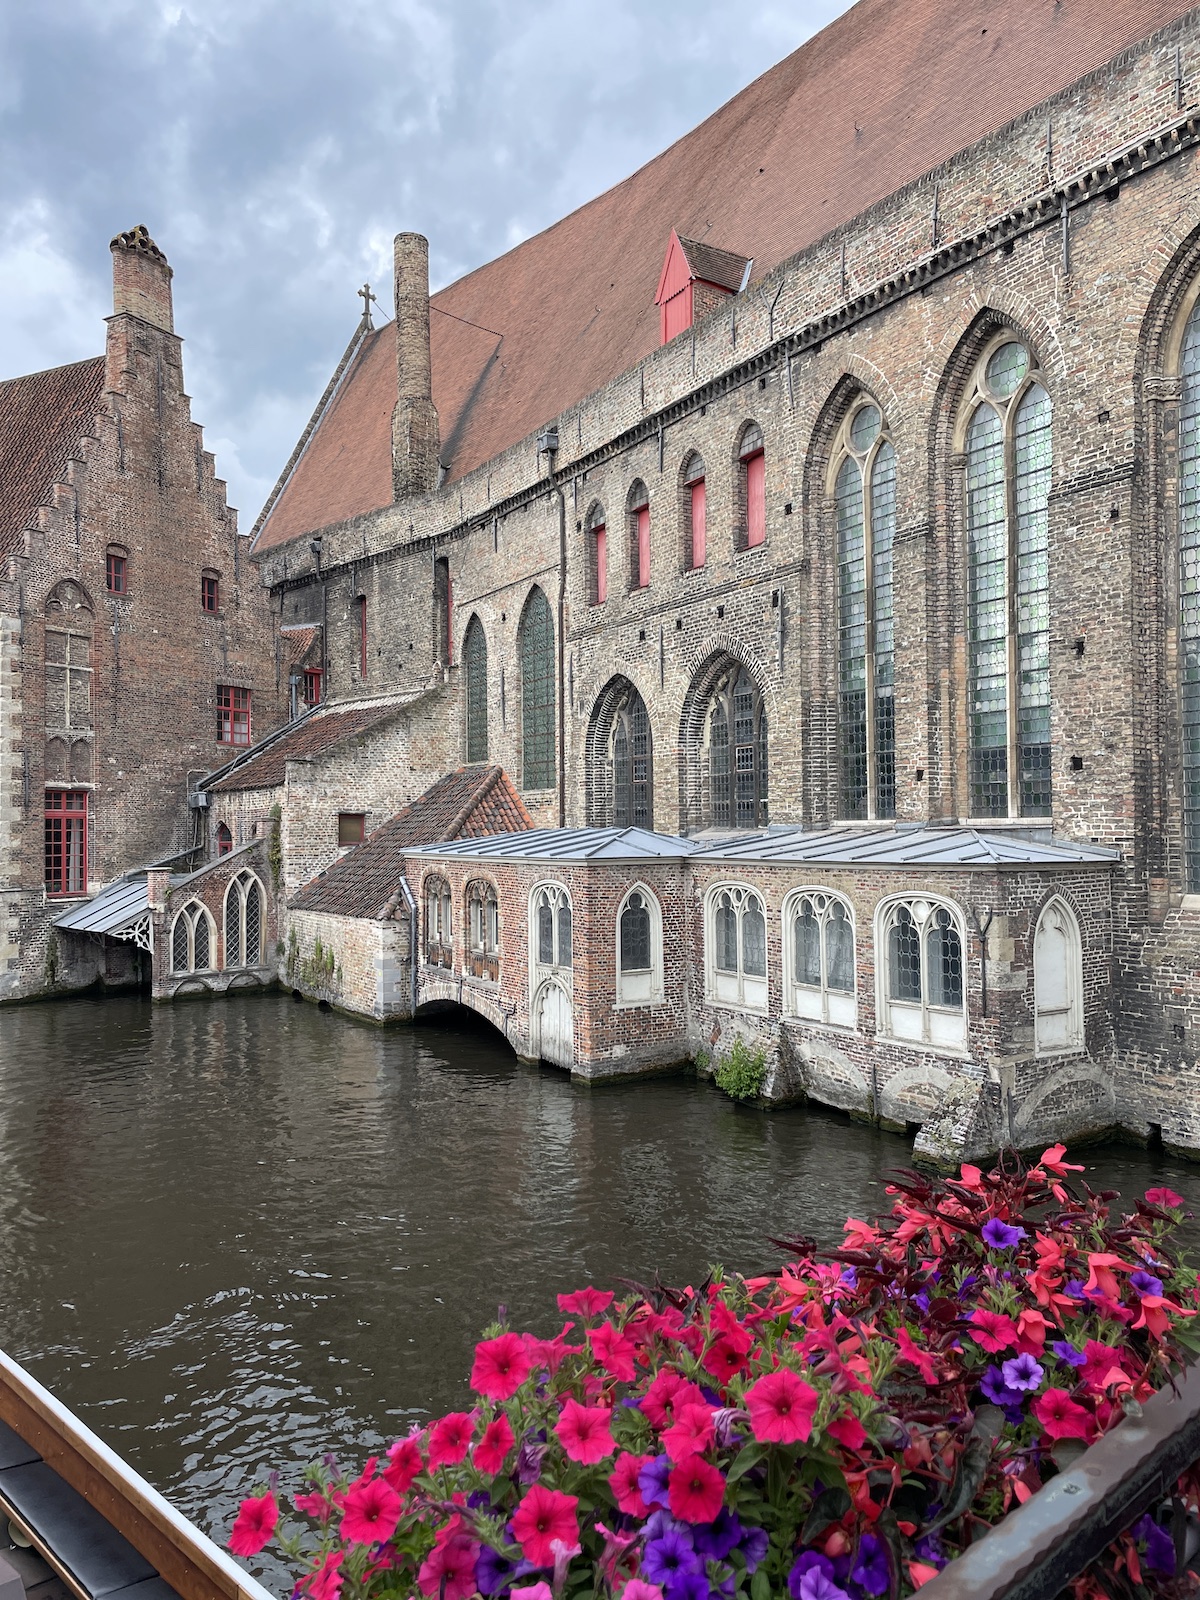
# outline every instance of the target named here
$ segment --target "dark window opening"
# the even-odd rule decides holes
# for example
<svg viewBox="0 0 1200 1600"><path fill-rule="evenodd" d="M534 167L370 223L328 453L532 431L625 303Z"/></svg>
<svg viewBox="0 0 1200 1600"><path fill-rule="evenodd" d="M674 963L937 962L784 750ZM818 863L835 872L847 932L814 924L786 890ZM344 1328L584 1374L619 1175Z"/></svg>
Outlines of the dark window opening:
<svg viewBox="0 0 1200 1600"><path fill-rule="evenodd" d="M219 577L214 573L203 573L201 580L201 595L202 609L207 612L216 613L219 609L220 602L219 589Z"/></svg>
<svg viewBox="0 0 1200 1600"><path fill-rule="evenodd" d="M365 835L365 813L338 813L338 848L348 848L362 843Z"/></svg>
<svg viewBox="0 0 1200 1600"><path fill-rule="evenodd" d="M127 557L123 552L110 548L106 555L106 586L110 593L123 595L128 592Z"/></svg>

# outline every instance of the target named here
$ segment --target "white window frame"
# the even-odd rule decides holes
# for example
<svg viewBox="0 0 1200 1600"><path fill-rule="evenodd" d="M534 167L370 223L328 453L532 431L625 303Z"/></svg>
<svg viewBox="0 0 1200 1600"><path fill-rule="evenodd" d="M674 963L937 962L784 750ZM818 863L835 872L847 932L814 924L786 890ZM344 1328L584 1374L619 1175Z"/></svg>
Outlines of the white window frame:
<svg viewBox="0 0 1200 1600"><path fill-rule="evenodd" d="M876 908L875 948L877 981L877 1038L942 1054L967 1055L967 1013L968 949L965 922L959 906L939 895L911 893L887 897ZM934 915L946 911L959 940L961 968L961 1000L958 1008L931 1004L927 952L927 934ZM902 907L908 910L919 931L920 967L920 1001L893 999L890 994L890 932Z"/></svg>
<svg viewBox="0 0 1200 1600"><path fill-rule="evenodd" d="M1035 1055L1043 1057L1079 1053L1084 1047L1082 940L1078 917L1066 900L1056 894L1043 906L1033 933L1031 966L1033 978ZM1062 1003L1055 1005L1043 1003L1051 998L1047 993L1050 974L1044 971L1039 974L1038 941L1047 918L1052 915L1060 917L1065 925L1066 958L1063 986Z"/></svg>
<svg viewBox="0 0 1200 1600"><path fill-rule="evenodd" d="M614 951L616 976L616 1009L625 1009L659 1003L664 999L663 958L663 922L661 905L655 893L642 881L629 886L618 907L614 927ZM650 930L650 966L646 969L623 969L621 963L621 919L634 894L641 896L649 916Z"/></svg>
<svg viewBox="0 0 1200 1600"><path fill-rule="evenodd" d="M426 877L422 886L424 917L424 942L421 955L424 965L437 965L440 970L453 970L453 890L447 877L439 872L432 872ZM451 952L450 966L444 968L430 960L430 949L436 945ZM435 888L437 895L430 895Z"/></svg>
<svg viewBox="0 0 1200 1600"><path fill-rule="evenodd" d="M528 937L531 1004L539 989L548 978L554 977L569 995L573 995L574 912L572 896L567 886L559 880L543 880L533 886L528 899ZM548 963L540 959L538 915L542 894L549 895L553 919L553 960ZM565 906L570 916L572 939L571 959L564 963L561 959L560 937L561 931L561 910Z"/></svg>
<svg viewBox="0 0 1200 1600"><path fill-rule="evenodd" d="M713 885L707 892L705 899L705 975L706 998L712 1003L766 1014L769 1008L769 954L766 938L768 924L766 900L761 891L745 883L724 882ZM726 895L730 896L737 919L737 971L717 967L717 918L722 899ZM746 973L744 965L745 946L744 931L745 913L752 899L755 903L764 923L764 970L761 975Z"/></svg>
<svg viewBox="0 0 1200 1600"><path fill-rule="evenodd" d="M784 1008L789 1015L829 1025L853 1029L857 1026L857 927L853 907L844 895L820 886L799 888L789 893L784 902L781 919L782 933ZM806 900L817 902L816 909L820 925L821 981L815 986L802 983L796 977L797 946L795 924L801 905ZM847 991L833 989L828 986L827 927L835 903L844 911L852 942L851 989Z"/></svg>
<svg viewBox="0 0 1200 1600"><path fill-rule="evenodd" d="M178 976L216 971L217 937L216 925L211 914L201 901L191 899L181 908L172 921L170 939L171 974ZM207 922L209 962L203 967L196 967L195 944L195 927L201 918ZM184 969L175 966L175 934L181 920L186 924L187 935L188 964Z"/></svg>
<svg viewBox="0 0 1200 1600"><path fill-rule="evenodd" d="M239 899L238 911L239 953L244 954L246 945L246 919L248 899L252 886L257 885L260 898L259 954L258 967L266 966L264 958L266 943L266 896L264 887L257 874L244 868L228 883L222 905L222 929L226 937L223 966L224 970L241 970L249 968L244 961L236 963L230 963L227 937L229 917L229 897L236 893Z"/></svg>

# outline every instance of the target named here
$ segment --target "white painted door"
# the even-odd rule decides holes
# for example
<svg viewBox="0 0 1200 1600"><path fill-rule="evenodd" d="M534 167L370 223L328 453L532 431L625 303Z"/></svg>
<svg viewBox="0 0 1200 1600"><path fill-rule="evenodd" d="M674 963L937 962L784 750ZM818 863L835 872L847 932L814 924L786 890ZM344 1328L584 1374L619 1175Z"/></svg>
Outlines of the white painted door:
<svg viewBox="0 0 1200 1600"><path fill-rule="evenodd" d="M540 1058L569 1069L573 1062L573 1009L571 1000L563 988L555 983L548 983L541 989L537 1009L536 1034L537 1052Z"/></svg>

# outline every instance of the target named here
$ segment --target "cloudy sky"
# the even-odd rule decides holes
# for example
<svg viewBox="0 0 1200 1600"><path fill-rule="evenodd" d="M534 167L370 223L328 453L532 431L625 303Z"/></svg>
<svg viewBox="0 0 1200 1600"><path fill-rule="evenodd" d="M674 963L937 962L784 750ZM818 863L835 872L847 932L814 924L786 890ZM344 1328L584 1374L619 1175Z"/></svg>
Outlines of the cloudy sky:
<svg viewBox="0 0 1200 1600"><path fill-rule="evenodd" d="M719 0L225 0L0 0L0 376L12 376L99 353L110 300L110 236L144 221L175 267L175 312L193 406L248 531L353 329L361 305L354 292L368 277L390 315L390 240L400 228L428 234L435 289L538 231L641 165L844 9L849 0L763 0L748 7Z"/></svg>

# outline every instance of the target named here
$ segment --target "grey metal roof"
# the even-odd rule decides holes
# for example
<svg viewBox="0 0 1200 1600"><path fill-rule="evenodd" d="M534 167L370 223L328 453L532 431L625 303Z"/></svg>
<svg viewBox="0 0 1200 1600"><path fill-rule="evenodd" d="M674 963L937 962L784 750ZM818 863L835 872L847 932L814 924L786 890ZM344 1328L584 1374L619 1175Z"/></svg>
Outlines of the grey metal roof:
<svg viewBox="0 0 1200 1600"><path fill-rule="evenodd" d="M840 828L809 832L800 828L695 841L694 861L794 862L821 865L929 867L1036 867L1109 865L1121 858L1118 850L1054 838L1047 829L1028 836L1007 830L983 831L972 827L908 826L902 824L867 828Z"/></svg>
<svg viewBox="0 0 1200 1600"><path fill-rule="evenodd" d="M420 856L569 861L640 861L658 859L679 859L691 855L697 847L695 841L633 827L624 829L612 828L540 829L503 834L457 839L437 844L406 848L405 855Z"/></svg>
<svg viewBox="0 0 1200 1600"><path fill-rule="evenodd" d="M774 827L764 832L687 839L636 828L543 829L457 840L407 849L406 855L488 859L519 859L567 862L690 859L697 862L744 862L850 866L965 868L1016 868L1105 866L1121 859L1119 850L1055 838L1045 829L1028 836L1013 831L900 824L864 828L844 827L812 832L799 828Z"/></svg>
<svg viewBox="0 0 1200 1600"><path fill-rule="evenodd" d="M54 920L57 927L77 932L110 933L128 926L148 911L148 883L144 874L135 874L108 885L89 901L74 904Z"/></svg>

